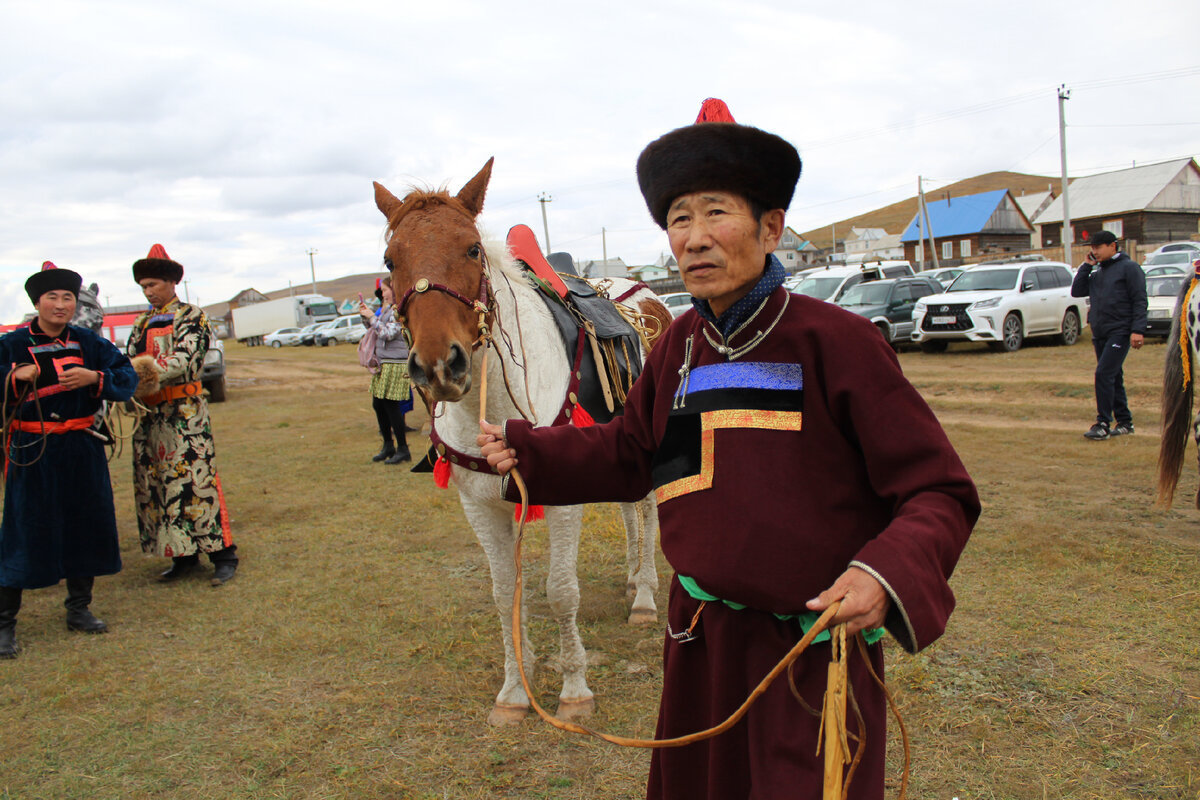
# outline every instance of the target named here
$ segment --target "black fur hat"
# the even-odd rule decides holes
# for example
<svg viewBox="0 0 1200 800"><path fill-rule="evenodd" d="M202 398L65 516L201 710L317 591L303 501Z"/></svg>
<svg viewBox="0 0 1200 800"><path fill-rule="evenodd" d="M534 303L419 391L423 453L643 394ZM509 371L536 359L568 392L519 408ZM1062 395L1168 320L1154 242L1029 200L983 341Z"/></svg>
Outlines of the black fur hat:
<svg viewBox="0 0 1200 800"><path fill-rule="evenodd" d="M78 298L82 283L81 275L69 269L57 268L51 261L43 263L42 269L29 277L25 284L25 289L32 302L36 305L41 296L46 292L58 290L65 290L70 291Z"/></svg>
<svg viewBox="0 0 1200 800"><path fill-rule="evenodd" d="M182 279L184 272L183 266L171 259L161 244L154 244L147 257L134 262L132 267L134 279L137 283L146 278L152 278L178 284Z"/></svg>
<svg viewBox="0 0 1200 800"><path fill-rule="evenodd" d="M756 128L731 122L700 122L670 132L651 143L640 154L636 165L639 185L654 221L665 230L667 226L667 214L670 204L681 195L706 190L734 192L747 198L765 209L788 208L803 165L796 148L780 137Z"/></svg>

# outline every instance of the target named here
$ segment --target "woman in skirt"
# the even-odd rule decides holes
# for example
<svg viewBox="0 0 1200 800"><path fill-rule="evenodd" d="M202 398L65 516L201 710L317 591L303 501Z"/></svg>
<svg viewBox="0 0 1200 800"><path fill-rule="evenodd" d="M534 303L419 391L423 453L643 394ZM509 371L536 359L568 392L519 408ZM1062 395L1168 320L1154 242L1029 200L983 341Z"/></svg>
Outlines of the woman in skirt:
<svg viewBox="0 0 1200 800"><path fill-rule="evenodd" d="M375 357L379 367L373 376L370 388L379 429L383 444L380 452L373 457L373 461L394 464L410 461L411 457L406 440L405 414L414 408L407 364L409 352L407 343L401 334L401 327L395 319L394 298L390 277L377 281L376 296L383 302L378 312L361 302L359 310L364 325L374 330L376 337Z"/></svg>

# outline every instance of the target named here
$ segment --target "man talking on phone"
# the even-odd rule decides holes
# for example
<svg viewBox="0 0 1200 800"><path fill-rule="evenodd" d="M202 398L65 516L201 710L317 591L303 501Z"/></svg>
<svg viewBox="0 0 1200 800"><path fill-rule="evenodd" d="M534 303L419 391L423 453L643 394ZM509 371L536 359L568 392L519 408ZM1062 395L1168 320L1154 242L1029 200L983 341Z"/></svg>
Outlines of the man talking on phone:
<svg viewBox="0 0 1200 800"><path fill-rule="evenodd" d="M1123 363L1130 348L1141 349L1147 324L1147 298L1145 276L1141 267L1126 254L1118 250L1117 238L1111 231L1101 231L1091 236L1089 253L1077 272L1071 290L1072 297L1090 297L1088 320L1097 361L1095 375L1096 421L1083 436L1091 440L1105 440L1113 436L1134 434L1134 427L1123 381Z"/></svg>

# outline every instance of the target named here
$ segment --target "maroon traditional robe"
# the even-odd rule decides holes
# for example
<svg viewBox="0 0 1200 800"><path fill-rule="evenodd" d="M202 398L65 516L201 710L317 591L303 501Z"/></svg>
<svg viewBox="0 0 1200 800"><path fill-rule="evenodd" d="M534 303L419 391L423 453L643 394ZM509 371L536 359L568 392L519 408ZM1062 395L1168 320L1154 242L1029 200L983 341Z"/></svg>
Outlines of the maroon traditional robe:
<svg viewBox="0 0 1200 800"><path fill-rule="evenodd" d="M931 410L903 375L895 355L869 322L832 305L777 289L728 342L693 310L680 317L658 343L631 392L623 416L600 426L539 428L511 419L505 429L534 503L558 504L639 499L653 488L658 496L662 549L672 566L706 592L746 606L745 610L710 602L701 615L696 642L665 640L663 693L657 735L662 738L687 734L723 721L800 636L798 623L775 616L805 614L805 603L828 587L852 564L877 577L892 599L885 627L903 647L913 653L940 637L955 603L948 581L980 510L975 487ZM822 761L815 755L818 723L797 704L781 678L733 730L707 742L653 752L648 798L768 798L821 796ZM851 787L852 798L882 797L885 725L883 696L853 651L850 675L867 724L865 756ZM809 704L819 709L829 651L827 644L812 647L798 664L802 692ZM672 582L668 615L673 631L686 629L699 602ZM882 655L877 644L869 649L882 676ZM506 481L506 497L516 499L516 488Z"/></svg>

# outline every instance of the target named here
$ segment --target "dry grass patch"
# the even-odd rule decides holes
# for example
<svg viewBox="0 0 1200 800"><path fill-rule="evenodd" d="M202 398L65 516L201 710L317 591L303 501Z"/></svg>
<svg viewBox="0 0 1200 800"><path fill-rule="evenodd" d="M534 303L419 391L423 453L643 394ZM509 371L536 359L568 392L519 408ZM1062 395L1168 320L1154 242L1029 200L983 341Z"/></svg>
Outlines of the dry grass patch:
<svg viewBox="0 0 1200 800"><path fill-rule="evenodd" d="M217 456L244 562L236 580L216 590L203 577L164 587L153 581L165 564L138 551L127 455L113 469L126 570L98 581L94 608L113 627L109 636L73 636L64 629L61 588L28 592L17 630L25 650L17 661L0 664L0 798L168 797L173 798L627 798L641 795L649 756L563 735L535 721L497 731L483 722L500 682L503 656L487 564L451 493L435 490L429 477L369 462L377 447L366 377L350 348L244 349L229 347L230 400L213 408ZM1092 444L1080 437L1092 419L1092 350L1087 340L1071 348L1036 346L1008 355L957 345L944 355L902 354L904 369L938 413L978 483L986 509L953 580L960 605L943 640L915 658L888 650L889 678L913 737L912 798L1200 798L1200 640L1195 631L1200 612L1200 513L1181 503L1169 513L1152 509L1158 380L1165 348L1154 344L1130 355L1126 370L1139 433L1123 440ZM661 632L625 626L623 533L614 507L589 509L581 552L581 629L589 654L599 728L634 735L652 734L660 679ZM558 685L552 658L558 639L543 595L545 530L539 523L529 530L526 565L541 702L553 708ZM1191 497L1198 478L1189 468L1179 497ZM423 436L409 434L415 452L424 448Z"/></svg>

